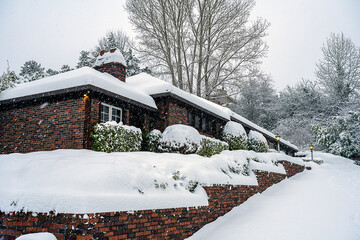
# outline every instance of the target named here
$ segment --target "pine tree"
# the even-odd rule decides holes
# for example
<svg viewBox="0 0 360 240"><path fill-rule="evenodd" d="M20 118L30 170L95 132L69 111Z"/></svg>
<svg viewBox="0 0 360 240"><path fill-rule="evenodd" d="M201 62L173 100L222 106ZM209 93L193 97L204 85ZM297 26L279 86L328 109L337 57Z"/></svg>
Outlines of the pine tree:
<svg viewBox="0 0 360 240"><path fill-rule="evenodd" d="M50 69L46 70L46 76L51 76L59 74L59 71L54 70L49 68Z"/></svg>
<svg viewBox="0 0 360 240"><path fill-rule="evenodd" d="M74 69L70 69L72 68L68 65L63 65L60 70L60 74L61 73L67 72L72 70Z"/></svg>
<svg viewBox="0 0 360 240"><path fill-rule="evenodd" d="M78 59L79 61L76 66L76 68L80 68L85 66L92 67L94 63L94 59L90 57L90 53L91 52L82 50L80 53L79 59Z"/></svg>
<svg viewBox="0 0 360 240"><path fill-rule="evenodd" d="M23 77L22 81L24 82L28 82L36 80L44 77L45 76L45 72L43 71L46 69L40 66L42 65L33 60L31 60L26 62L25 62L23 66L21 68L20 73L19 75Z"/></svg>
<svg viewBox="0 0 360 240"><path fill-rule="evenodd" d="M11 88L15 86L15 83L20 79L16 75L14 71L10 71L10 68L8 68L6 72L3 73L0 77L0 92L8 88Z"/></svg>

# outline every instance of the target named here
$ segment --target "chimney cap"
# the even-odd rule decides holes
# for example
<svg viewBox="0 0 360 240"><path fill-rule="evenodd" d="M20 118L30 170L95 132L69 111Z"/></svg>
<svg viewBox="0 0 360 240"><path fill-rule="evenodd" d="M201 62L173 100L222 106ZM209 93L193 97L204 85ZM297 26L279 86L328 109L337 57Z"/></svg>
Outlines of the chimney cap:
<svg viewBox="0 0 360 240"><path fill-rule="evenodd" d="M102 64L111 63L119 63L124 66L126 67L126 62L121 52L118 48L114 48L109 51L102 50L101 49L100 54L96 59L96 63L95 61L94 67L104 65Z"/></svg>

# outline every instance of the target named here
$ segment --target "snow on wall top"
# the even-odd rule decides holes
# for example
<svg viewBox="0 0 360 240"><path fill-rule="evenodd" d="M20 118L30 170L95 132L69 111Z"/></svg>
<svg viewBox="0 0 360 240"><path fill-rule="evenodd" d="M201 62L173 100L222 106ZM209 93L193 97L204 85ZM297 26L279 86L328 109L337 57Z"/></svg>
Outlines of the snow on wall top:
<svg viewBox="0 0 360 240"><path fill-rule="evenodd" d="M96 59L94 66L99 66L108 63L117 62L121 64L126 67L126 62L120 50L116 48L115 51L111 50L107 52L103 53L103 55L99 55Z"/></svg>
<svg viewBox="0 0 360 240"><path fill-rule="evenodd" d="M152 108L157 109L155 102L149 95L144 92L129 85L106 73L102 73L89 67L84 67L78 69L56 75L49 77L26 83L19 84L12 88L7 89L0 93L0 101L23 97L32 95L39 94L76 87L90 85L100 88L113 93L130 99L143 104Z"/></svg>
<svg viewBox="0 0 360 240"><path fill-rule="evenodd" d="M140 73L140 74L127 78L127 83L134 87L139 88L151 95L166 93L171 93L189 101L219 116L228 120L231 120L231 116L232 117L240 122L245 124L257 131L261 132L271 138L275 139L275 135L269 131L263 128L225 107L219 105L207 100L186 92L176 87L169 83L145 73ZM285 140L281 139L280 142L294 149L298 150L298 147Z"/></svg>
<svg viewBox="0 0 360 240"><path fill-rule="evenodd" d="M202 206L208 205L208 197L202 186L211 186L215 184L250 185L254 186L258 185L256 176L249 169L257 169L271 172L286 173L282 165L276 166L275 161L295 159L282 153L258 153L251 151L224 151L209 158L194 154L188 155L169 153L135 152L115 152L111 153L97 152L83 149L79 150L62 149L53 151L41 151L24 154L3 154L0 158L0 212L21 211L44 212L53 211L57 213L88 213L139 210ZM189 191L188 187L195 182L199 183L194 192ZM252 159L249 164L248 159ZM237 174L234 169L239 171Z"/></svg>

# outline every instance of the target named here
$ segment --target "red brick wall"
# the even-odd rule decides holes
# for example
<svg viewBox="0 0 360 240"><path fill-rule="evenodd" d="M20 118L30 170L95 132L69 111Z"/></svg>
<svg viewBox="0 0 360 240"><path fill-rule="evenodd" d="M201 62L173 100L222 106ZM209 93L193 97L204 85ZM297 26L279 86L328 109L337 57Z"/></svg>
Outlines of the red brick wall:
<svg viewBox="0 0 360 240"><path fill-rule="evenodd" d="M280 162L284 167L286 171L287 176L291 177L292 176L296 175L299 171L300 172L304 171L305 167L306 166L301 166L297 164L292 163L287 161L280 161Z"/></svg>
<svg viewBox="0 0 360 240"><path fill-rule="evenodd" d="M230 211L232 208L241 204L254 194L263 192L265 189L289 176L281 174L264 172L264 171L255 171L258 180L259 186L243 186L217 185L204 187L209 197L209 205L204 207L199 207L163 209L128 212L116 212L88 214L89 218L84 220L84 215L62 214L38 214L34 217L29 213L9 213L11 214L0 213L0 238L13 239L22 234L34 232L41 232L45 231L53 233L59 239L170 239L183 239L190 236L206 224L211 222ZM303 167L295 164L288 164L286 168L288 172L297 173L303 170Z"/></svg>
<svg viewBox="0 0 360 240"><path fill-rule="evenodd" d="M82 98L71 99L55 102L51 102L46 105L39 104L11 109L1 110L0 113L0 153L23 152L60 149L79 149L83 147L83 141L85 112L84 114L85 105Z"/></svg>
<svg viewBox="0 0 360 240"><path fill-rule="evenodd" d="M181 106L178 104L173 102L169 102L168 111L168 126L176 124L188 124L187 110L186 108Z"/></svg>

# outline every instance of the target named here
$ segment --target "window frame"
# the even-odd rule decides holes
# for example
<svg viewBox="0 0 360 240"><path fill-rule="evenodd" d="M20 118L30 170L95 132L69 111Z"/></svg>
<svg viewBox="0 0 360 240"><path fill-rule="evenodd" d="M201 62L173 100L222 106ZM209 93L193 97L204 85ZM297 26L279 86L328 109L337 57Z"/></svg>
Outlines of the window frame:
<svg viewBox="0 0 360 240"><path fill-rule="evenodd" d="M109 109L107 113L109 118L108 121L115 121L118 122L116 123L122 122L122 117L123 113L122 108L118 107L116 107L112 105L105 103L101 102L100 105L100 122L103 123L105 122L102 117L103 113L105 113L106 112L101 110L103 110L102 106L106 106ZM118 116L114 115L113 114L113 110L119 110L120 112L119 118L119 122L116 121L117 120L112 120L113 118L113 116L115 116L116 119L117 117Z"/></svg>

